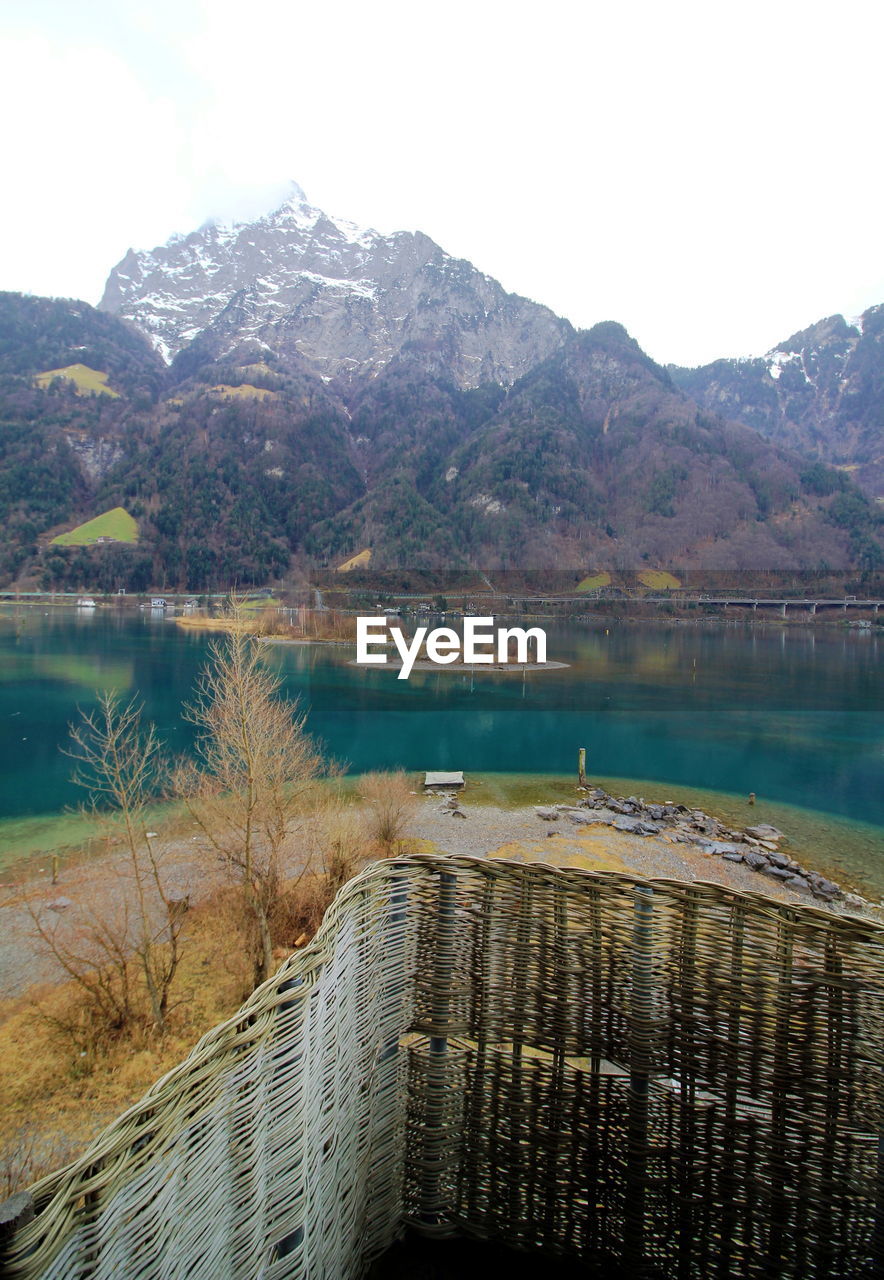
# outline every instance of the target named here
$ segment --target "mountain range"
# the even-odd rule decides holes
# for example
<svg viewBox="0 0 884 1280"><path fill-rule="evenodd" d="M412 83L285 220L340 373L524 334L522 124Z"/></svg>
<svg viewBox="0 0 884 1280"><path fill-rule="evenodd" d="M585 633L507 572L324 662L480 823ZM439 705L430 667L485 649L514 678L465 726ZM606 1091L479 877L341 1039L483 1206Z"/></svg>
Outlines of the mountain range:
<svg viewBox="0 0 884 1280"><path fill-rule="evenodd" d="M418 232L384 236L326 216L295 187L279 209L251 223L209 225L148 252L130 251L111 272L98 310L78 301L0 294L0 583L96 589L176 587L194 591L279 580L292 571L354 563L374 569L567 569L579 576L593 569L635 568L833 570L867 579L884 564L878 496L882 462L884 308L873 308L855 325L836 317L805 330L760 360L721 360L702 369L661 368L613 321L580 333L545 307L514 294ZM52 541L94 515L120 507L136 519L138 540L64 545Z"/></svg>
<svg viewBox="0 0 884 1280"><path fill-rule="evenodd" d="M762 357L753 359L721 359L697 369L668 368L676 384L707 409L747 423L769 439L817 460L842 468L874 498L884 498L884 306L874 306L849 324L841 314L829 317L792 336Z"/></svg>

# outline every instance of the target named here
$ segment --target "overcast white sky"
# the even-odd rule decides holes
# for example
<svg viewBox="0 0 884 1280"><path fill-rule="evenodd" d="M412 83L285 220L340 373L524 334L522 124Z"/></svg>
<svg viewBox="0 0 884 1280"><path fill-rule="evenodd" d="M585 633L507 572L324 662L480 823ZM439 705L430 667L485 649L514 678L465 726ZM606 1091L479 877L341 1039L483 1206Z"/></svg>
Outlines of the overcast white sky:
<svg viewBox="0 0 884 1280"><path fill-rule="evenodd" d="M837 311L851 315L884 300L880 70L884 9L879 3L689 2L449 0L444 6L390 0L322 6L311 0L0 0L0 98L6 195L0 207L0 288L99 300L106 274L128 247L149 248L214 216L253 215L270 207L289 179L298 180L313 204L386 232L418 228L514 290L545 303L582 327L607 318L620 320L656 360L695 364L723 355L755 355L817 319Z"/></svg>

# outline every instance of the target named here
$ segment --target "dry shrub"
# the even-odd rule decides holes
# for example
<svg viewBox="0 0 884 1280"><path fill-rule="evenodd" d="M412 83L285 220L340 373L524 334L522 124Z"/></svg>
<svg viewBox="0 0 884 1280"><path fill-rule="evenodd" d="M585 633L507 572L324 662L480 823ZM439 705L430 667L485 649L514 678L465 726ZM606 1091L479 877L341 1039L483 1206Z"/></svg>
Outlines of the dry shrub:
<svg viewBox="0 0 884 1280"><path fill-rule="evenodd" d="M222 975L235 1003L242 1003L254 989L254 958L260 948L260 938L254 915L238 886L225 885L215 891L208 902L202 904L200 924L209 954L212 982L221 985L220 979Z"/></svg>
<svg viewBox="0 0 884 1280"><path fill-rule="evenodd" d="M361 776L357 785L358 794L367 811L371 839L388 855L395 852L404 835L408 824L416 808L417 798L404 771L400 770L393 772L371 772Z"/></svg>
<svg viewBox="0 0 884 1280"><path fill-rule="evenodd" d="M316 640L356 641L356 616L331 609L326 608L319 610L299 610L299 621L305 638Z"/></svg>
<svg viewBox="0 0 884 1280"><path fill-rule="evenodd" d="M194 906L188 914L189 941L176 977L177 998L170 1008L166 1033L159 1037L142 1019L137 1034L98 1042L98 1052L82 1048L73 1053L71 1039L57 1033L59 1023L75 1023L80 996L76 982L34 986L13 1000L0 1001L0 1192L29 1183L79 1154L105 1125L144 1094L148 1086L179 1062L206 1031L234 1013L252 988L252 965L242 944L238 921L247 907L236 888L226 886Z"/></svg>
<svg viewBox="0 0 884 1280"><path fill-rule="evenodd" d="M243 615L243 621L238 624L239 628L255 636L320 641L356 642L356 616L330 608L316 609L300 608L287 617L279 607L271 604L267 606L257 615ZM236 627L231 623L229 628L233 631Z"/></svg>
<svg viewBox="0 0 884 1280"><path fill-rule="evenodd" d="M123 1022L96 999L94 990L88 994L82 987L74 984L62 988L63 998L44 1003L34 1008L34 1016L45 1023L51 1035L68 1060L70 1073L76 1078L90 1073L99 1059L108 1056L120 1042L133 1047L144 1042L149 1030L149 1021L143 1010L129 1009ZM119 985L120 972L110 969L108 984Z"/></svg>
<svg viewBox="0 0 884 1280"><path fill-rule="evenodd" d="M364 813L352 805L344 802L338 797L334 797L322 812L317 814L317 827L320 835L321 843L316 859L332 891L332 895L349 880L368 859L371 853L372 835Z"/></svg>
<svg viewBox="0 0 884 1280"><path fill-rule="evenodd" d="M275 902L271 920L271 924L276 950L287 952L304 943L315 934L321 923L325 911L335 894L329 892L328 885L324 877L312 874L303 877L282 892Z"/></svg>
<svg viewBox="0 0 884 1280"><path fill-rule="evenodd" d="M272 927L275 946L290 949L315 934L327 909L342 886L351 879L371 853L371 840L364 815L350 804L345 804L335 792L328 792L317 801L313 811L296 836L301 866L297 874L287 881L273 913Z"/></svg>
<svg viewBox="0 0 884 1280"><path fill-rule="evenodd" d="M268 603L255 618L249 629L257 636L275 636L286 633L290 629L288 623L283 620L280 610L277 605Z"/></svg>
<svg viewBox="0 0 884 1280"><path fill-rule="evenodd" d="M65 998L46 1001L39 1006L38 1015L62 1045L66 1043L77 1067L90 1066L94 1059L118 1040L137 1036L144 1030L145 1020L137 971L132 963L127 914L118 902L96 913L88 912L85 920L61 920L50 911L37 909L25 898L25 907L30 912L35 943L55 961L59 974L70 978L70 986L64 986Z"/></svg>

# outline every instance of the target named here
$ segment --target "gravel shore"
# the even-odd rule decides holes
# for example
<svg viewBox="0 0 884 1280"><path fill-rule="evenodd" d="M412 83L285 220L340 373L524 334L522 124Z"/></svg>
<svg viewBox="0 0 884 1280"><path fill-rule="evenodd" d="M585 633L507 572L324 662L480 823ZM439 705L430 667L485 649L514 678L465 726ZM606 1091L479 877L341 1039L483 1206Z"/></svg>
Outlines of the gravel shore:
<svg viewBox="0 0 884 1280"><path fill-rule="evenodd" d="M468 791L458 797L424 796L408 834L435 844L440 851L452 854L506 858L520 862L539 861L554 865L619 872L647 877L713 882L744 891L766 894L775 900L821 906L837 912L852 911L883 918L879 908L851 894L824 903L807 891L760 873L742 861L728 860L721 851L733 847L726 841L706 840L700 833L685 842L683 825L662 828L653 834L638 834L609 825L618 815L605 809L597 815L588 810L586 817L601 819L589 825L575 825L570 816L576 806L528 806L512 809L483 804L470 804ZM788 838L784 833L783 843L788 851Z"/></svg>
<svg viewBox="0 0 884 1280"><path fill-rule="evenodd" d="M615 828L612 822L634 823L636 819L621 818L606 808L594 813L589 807L618 801L575 797L574 804L510 808L472 801L469 790L457 796L421 795L406 835L442 853L509 859L662 878L714 882L739 890L766 894L776 900L884 917L880 908L848 894L827 903L782 881L759 873L742 861L730 860L721 852L730 846L693 832L686 836L692 815L682 816L648 835ZM38 911L53 906L69 920L87 922L91 909L113 901L126 866L120 854L111 850L107 854L62 865L58 885L50 884L51 857L41 860L43 871L32 863L25 883L0 887L0 998L19 997L30 985L57 980L59 975L34 936L33 923L21 900L23 891ZM166 864L173 887L195 904L211 894L220 882L220 875L195 836L178 833L169 840ZM782 839L788 852L788 832Z"/></svg>

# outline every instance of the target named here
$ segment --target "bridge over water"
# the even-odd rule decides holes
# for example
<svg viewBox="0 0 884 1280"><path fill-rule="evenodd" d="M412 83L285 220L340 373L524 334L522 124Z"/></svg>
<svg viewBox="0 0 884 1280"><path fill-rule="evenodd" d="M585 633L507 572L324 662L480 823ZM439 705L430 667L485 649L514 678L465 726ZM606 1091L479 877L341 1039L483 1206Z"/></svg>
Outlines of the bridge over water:
<svg viewBox="0 0 884 1280"><path fill-rule="evenodd" d="M775 609L784 614L788 610L802 610L812 614L824 610L852 610L870 612L876 615L884 604L884 599L877 598L837 597L761 597L742 595L689 594L679 591L654 595L600 589L596 591L577 594L522 595L493 590L481 593L457 590L449 593L454 599L466 601L471 609L481 609L486 602L499 601L514 605L543 605L584 604L591 602L639 603L660 605L673 604L683 607L704 606L749 609ZM399 601L429 602L433 594L428 592L405 592L387 597Z"/></svg>
<svg viewBox="0 0 884 1280"><path fill-rule="evenodd" d="M575 595L526 596L497 594L496 598L505 599L515 605L545 605L549 606L595 602L635 603L689 607L695 606L745 609L755 611L759 609L775 609L785 616L788 610L804 611L812 615L825 610L838 610L845 613L849 610L869 612L877 615L884 602L880 599L859 599L851 596L834 598L756 597L733 595L688 595L674 592L666 595L648 595L600 592ZM469 597L472 607L478 607L487 596Z"/></svg>
<svg viewBox="0 0 884 1280"><path fill-rule="evenodd" d="M720 606L725 609L731 607L756 610L760 608L775 608L785 616L788 609L802 610L814 614L821 610L836 609L846 613L849 609L873 612L876 616L884 601L877 599L858 599L851 596L840 598L827 598L821 597L797 599L793 597L760 598L744 596L701 596L694 597L662 596L644 597L648 602L658 604L670 601L695 603L705 606Z"/></svg>

